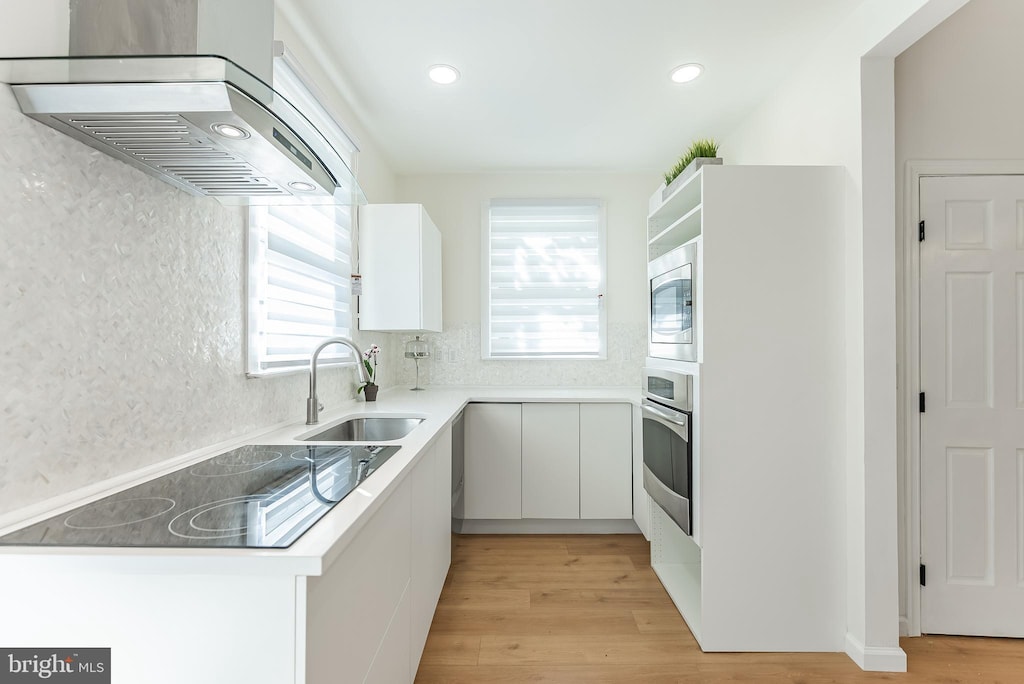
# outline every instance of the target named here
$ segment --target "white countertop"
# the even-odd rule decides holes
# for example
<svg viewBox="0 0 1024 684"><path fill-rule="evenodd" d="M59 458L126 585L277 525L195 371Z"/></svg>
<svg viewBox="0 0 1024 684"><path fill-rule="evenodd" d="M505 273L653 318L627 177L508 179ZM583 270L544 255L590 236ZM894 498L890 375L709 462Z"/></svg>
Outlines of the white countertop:
<svg viewBox="0 0 1024 684"><path fill-rule="evenodd" d="M575 403L640 402L640 388L557 388L444 386L413 392L401 387L381 391L376 402L350 400L321 413L319 426L306 426L303 421L280 424L233 441L225 442L77 491L4 518L0 523L0 535L77 507L234 448L248 444L309 445L295 438L314 430L321 430L352 416L373 414L384 418L390 414L412 415L426 420L402 440L372 443L400 446L400 450L287 549L68 547L0 547L0 573L82 572L319 575L338 556L374 512L386 500L444 428L468 402L571 402Z"/></svg>

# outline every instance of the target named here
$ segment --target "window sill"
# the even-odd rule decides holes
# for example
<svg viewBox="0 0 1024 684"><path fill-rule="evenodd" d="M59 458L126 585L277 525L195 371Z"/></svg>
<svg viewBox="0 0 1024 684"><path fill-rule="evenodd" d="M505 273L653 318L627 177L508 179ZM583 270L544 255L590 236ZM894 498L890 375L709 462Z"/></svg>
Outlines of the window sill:
<svg viewBox="0 0 1024 684"><path fill-rule="evenodd" d="M548 356L482 356L481 359L485 361L603 361L607 360L607 354L600 355L584 355L574 356L570 355Z"/></svg>
<svg viewBox="0 0 1024 684"><path fill-rule="evenodd" d="M262 371L246 371L246 377L250 379L261 379L277 377L300 374L309 375L309 366L306 364L300 367L288 367L264 370ZM318 364L318 372L325 369L351 367L356 368L356 362L350 361L330 362L332 363L323 362Z"/></svg>

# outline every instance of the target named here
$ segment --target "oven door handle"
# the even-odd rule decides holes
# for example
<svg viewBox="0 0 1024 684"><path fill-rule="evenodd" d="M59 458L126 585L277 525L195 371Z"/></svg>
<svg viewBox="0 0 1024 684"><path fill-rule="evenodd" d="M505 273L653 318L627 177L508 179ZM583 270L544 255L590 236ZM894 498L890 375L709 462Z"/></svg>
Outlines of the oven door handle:
<svg viewBox="0 0 1024 684"><path fill-rule="evenodd" d="M664 410L655 407L655 405L644 399L641 407L643 411L649 413L666 422L684 428L688 428L688 422L685 417L681 420Z"/></svg>

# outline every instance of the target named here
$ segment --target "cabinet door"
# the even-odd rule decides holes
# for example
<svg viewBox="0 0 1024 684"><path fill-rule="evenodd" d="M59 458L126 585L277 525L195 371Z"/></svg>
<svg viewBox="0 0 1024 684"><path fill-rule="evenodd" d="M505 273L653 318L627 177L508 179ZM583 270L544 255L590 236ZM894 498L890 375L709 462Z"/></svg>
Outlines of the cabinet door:
<svg viewBox="0 0 1024 684"><path fill-rule="evenodd" d="M470 519L520 519L522 511L522 408L520 404L476 403L467 406L465 413L465 518Z"/></svg>
<svg viewBox="0 0 1024 684"><path fill-rule="evenodd" d="M411 545L412 489L407 478L373 515L342 553L321 575L308 577L306 599L306 684L333 684L339 681L339 672L345 672L346 681L364 681L387 633L394 635L386 648L393 658L401 661L395 666L409 670L409 618L407 589L410 583ZM410 681L406 678L393 681Z"/></svg>
<svg viewBox="0 0 1024 684"><path fill-rule="evenodd" d="M429 629L438 596L434 592L434 555L438 552L434 549L436 521L436 447L431 447L411 472L408 479L412 493L410 524L411 532L411 576L409 588L409 606L411 630L410 666L413 673L418 665Z"/></svg>
<svg viewBox="0 0 1024 684"><path fill-rule="evenodd" d="M359 253L363 287L360 303L360 330L419 330L440 331L442 322L441 307L441 234L420 204L374 204L360 207L360 240Z"/></svg>
<svg viewBox="0 0 1024 684"><path fill-rule="evenodd" d="M627 404L581 404L579 420L580 446L580 517L584 519L628 519L632 517L632 427L631 406Z"/></svg>
<svg viewBox="0 0 1024 684"><path fill-rule="evenodd" d="M580 469L580 404L533 403L522 406L523 430L522 517L537 519L578 519L580 515L579 481Z"/></svg>
<svg viewBox="0 0 1024 684"><path fill-rule="evenodd" d="M411 525L412 532L411 605L411 672L416 672L451 561L451 426L442 431L435 443L417 465L410 476L413 491Z"/></svg>
<svg viewBox="0 0 1024 684"><path fill-rule="evenodd" d="M452 444L452 428L449 424L440 435L435 446L437 462L435 466L436 474L434 504L437 508L433 514L434 523L432 533L434 556L434 587L436 592L435 605L447 576L451 562L452 522L451 510Z"/></svg>
<svg viewBox="0 0 1024 684"><path fill-rule="evenodd" d="M360 236L359 255L363 281L363 293L360 300L360 330L413 330L421 328L421 284L420 206L413 204L383 204L360 206Z"/></svg>
<svg viewBox="0 0 1024 684"><path fill-rule="evenodd" d="M421 284L421 322L419 328L426 331L442 331L442 240L440 232L425 210L421 210L421 262L420 266Z"/></svg>
<svg viewBox="0 0 1024 684"><path fill-rule="evenodd" d="M395 611L382 641L375 655L371 666L364 680L364 684L397 684L413 681L415 673L410 667L408 658L410 630L410 611L409 590L407 590ZM359 681L354 678L348 680L348 673L339 678L339 672L345 672L344 663L336 662L333 682L350 681Z"/></svg>

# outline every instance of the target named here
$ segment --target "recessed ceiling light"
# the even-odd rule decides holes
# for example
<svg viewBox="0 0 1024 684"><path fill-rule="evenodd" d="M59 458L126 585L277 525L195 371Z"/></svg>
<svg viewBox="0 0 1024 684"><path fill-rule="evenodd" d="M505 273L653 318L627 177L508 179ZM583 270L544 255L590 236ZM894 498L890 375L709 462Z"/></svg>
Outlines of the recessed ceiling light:
<svg viewBox="0 0 1024 684"><path fill-rule="evenodd" d="M232 139L244 139L250 137L250 133L244 129L234 125L226 123L216 123L211 126L211 128L214 132L224 137Z"/></svg>
<svg viewBox="0 0 1024 684"><path fill-rule="evenodd" d="M458 80L460 76L459 71L450 65L438 64L430 67L428 71L428 75L431 80L437 84L446 85L451 84Z"/></svg>
<svg viewBox="0 0 1024 684"><path fill-rule="evenodd" d="M672 70L670 76L672 81L676 83L684 83L692 81L699 77L703 71L703 66L696 63L690 63L679 66Z"/></svg>
<svg viewBox="0 0 1024 684"><path fill-rule="evenodd" d="M316 190L316 186L310 183L303 181L293 181L288 183L289 187L295 190L303 192L310 192Z"/></svg>

